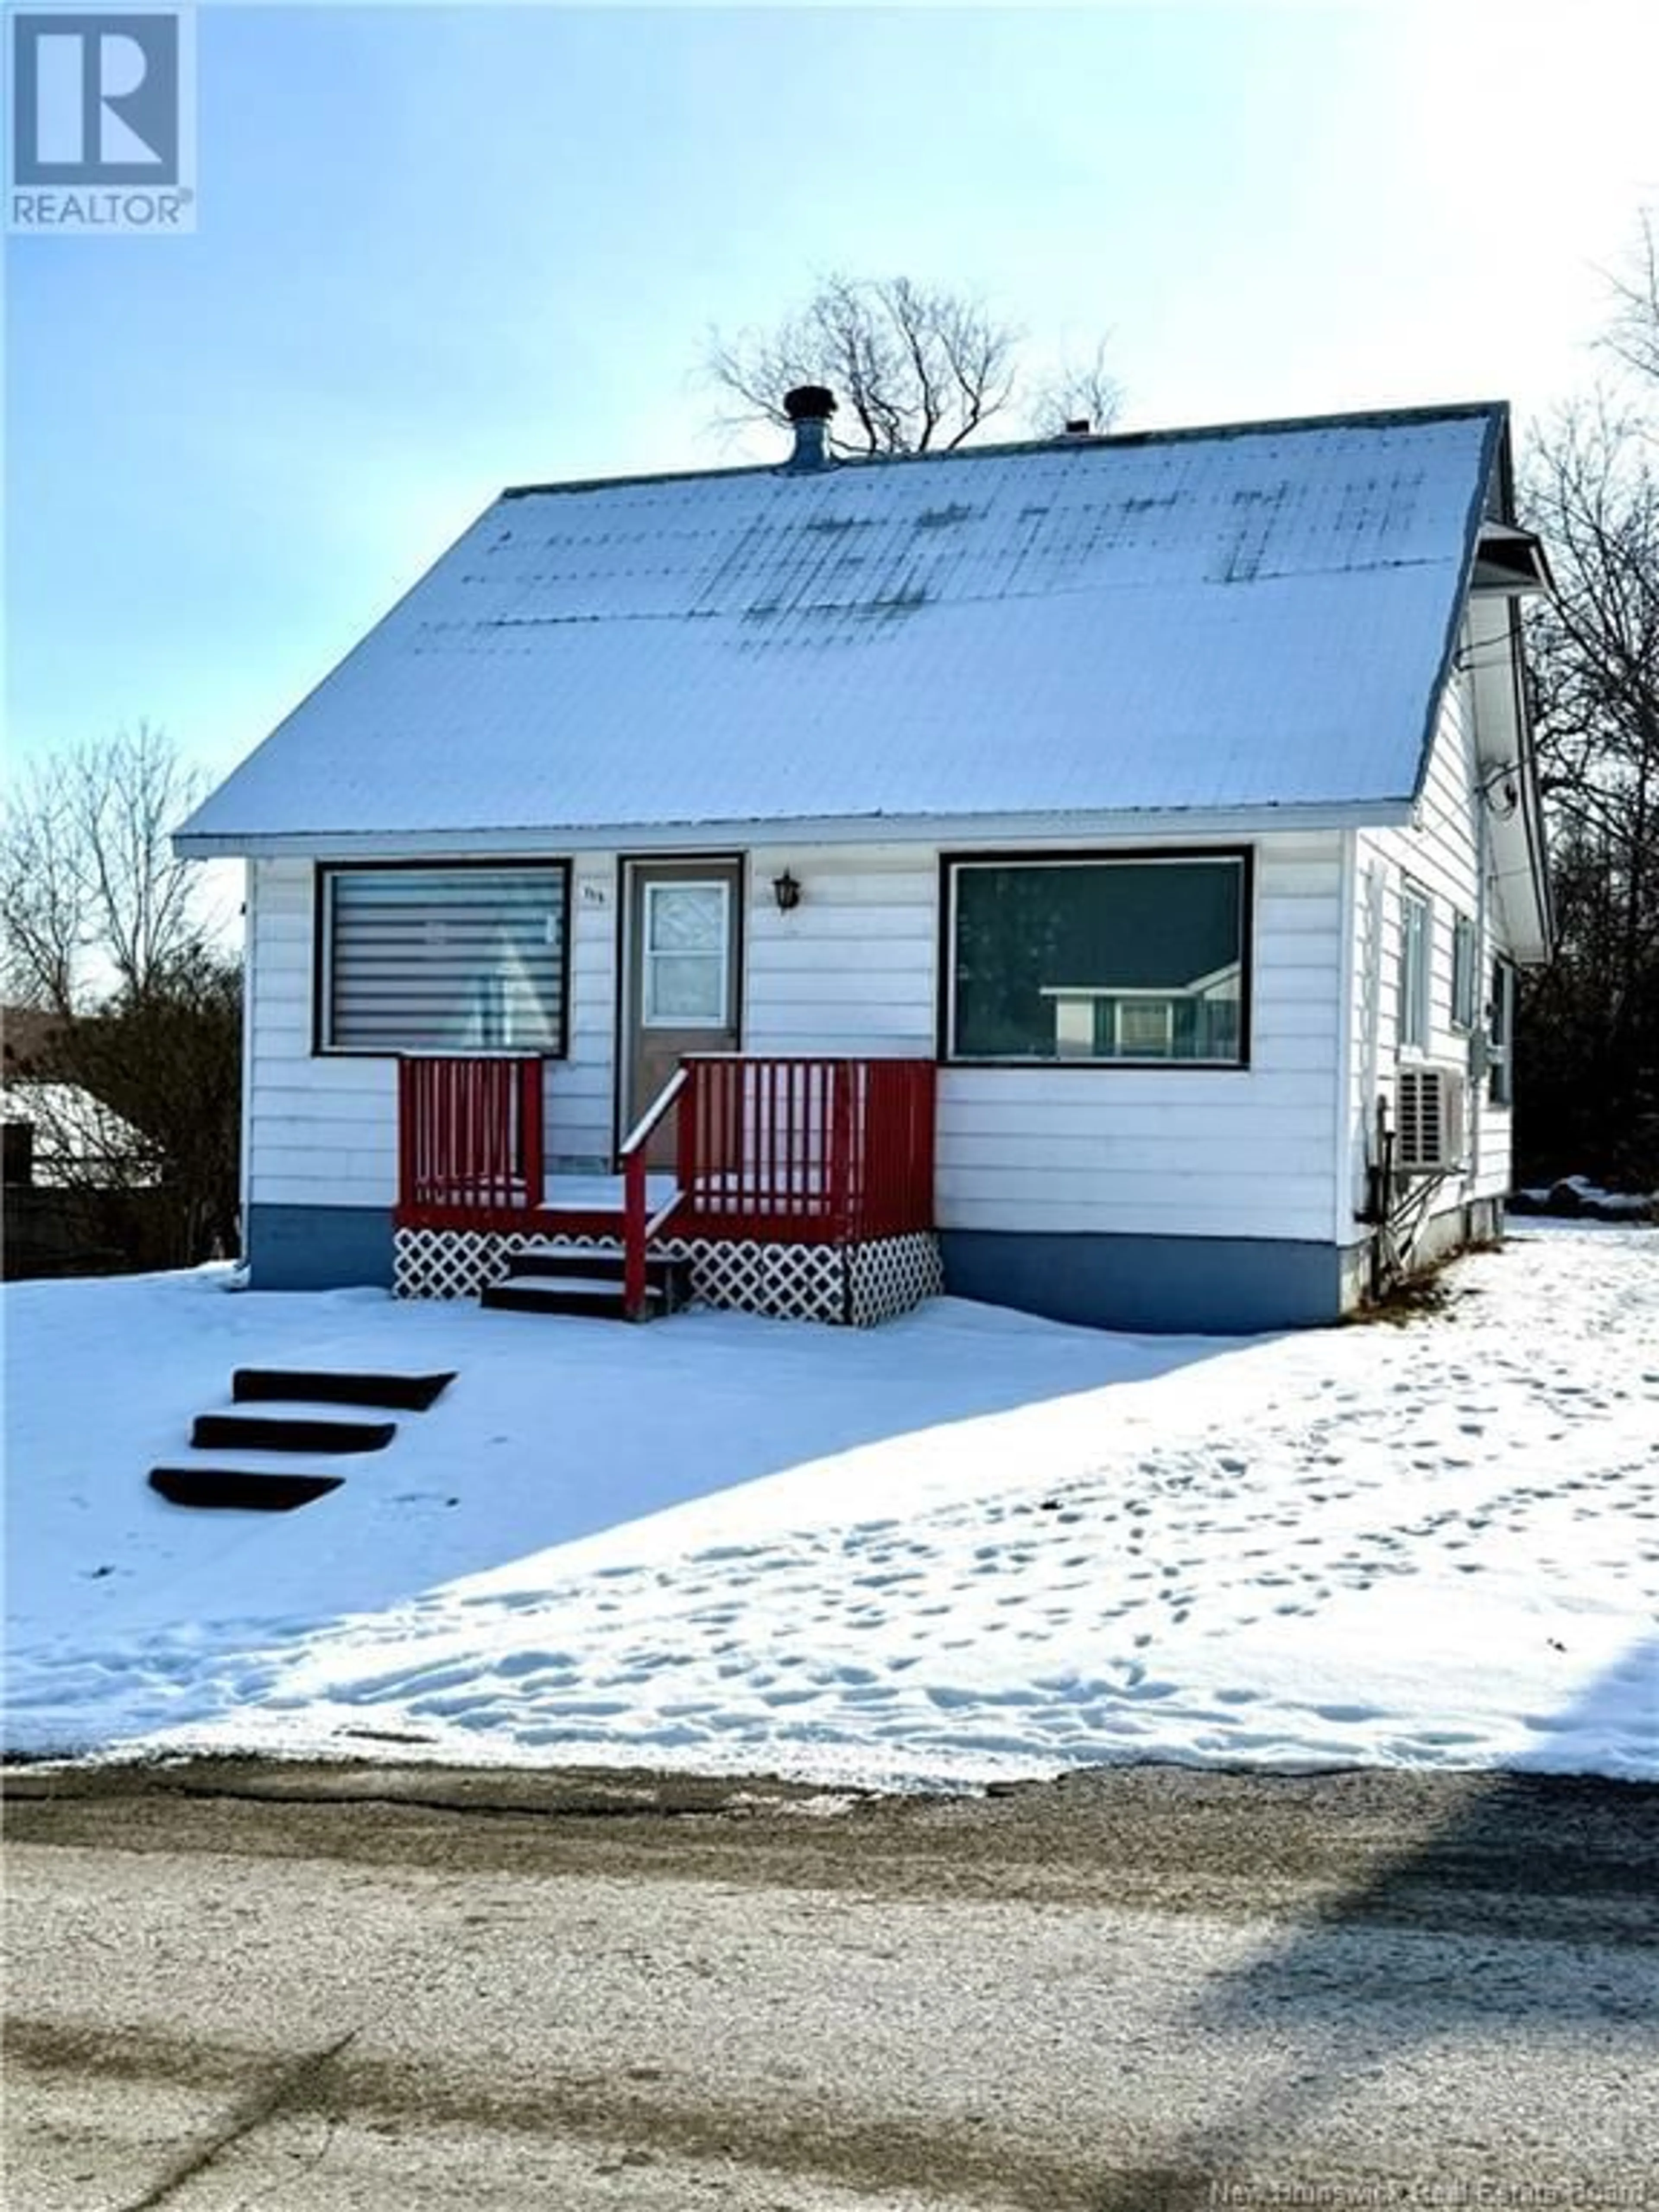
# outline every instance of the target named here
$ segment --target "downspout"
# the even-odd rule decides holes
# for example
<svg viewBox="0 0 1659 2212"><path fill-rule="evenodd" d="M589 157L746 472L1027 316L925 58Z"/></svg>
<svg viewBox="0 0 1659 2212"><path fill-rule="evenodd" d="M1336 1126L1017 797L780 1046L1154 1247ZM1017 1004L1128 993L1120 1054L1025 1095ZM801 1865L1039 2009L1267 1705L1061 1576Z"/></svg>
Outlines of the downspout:
<svg viewBox="0 0 1659 2212"><path fill-rule="evenodd" d="M1491 796L1487 780L1482 773L1478 690L1471 668L1466 667L1460 678L1468 709L1468 733L1464 753L1474 811L1476 873L1474 923L1474 1023L1469 1034L1466 1059L1468 1075L1466 1101L1468 1159L1463 1181L1466 1212L1475 1203L1482 1159L1482 1105L1485 1093L1486 1042L1489 1027L1486 1009L1486 982L1492 963L1488 943L1491 857ZM1466 621L1465 636L1472 654L1473 641Z"/></svg>
<svg viewBox="0 0 1659 2212"><path fill-rule="evenodd" d="M1467 1106L1469 1155L1465 1192L1466 1207L1475 1204L1483 1158L1483 1108L1486 1089L1486 1045L1491 1025L1486 1011L1486 989L1493 963L1487 942L1491 854L1490 794L1479 773L1480 755L1474 740L1474 704L1471 692L1471 718L1477 877L1474 929L1474 1023L1468 1040Z"/></svg>
<svg viewBox="0 0 1659 2212"><path fill-rule="evenodd" d="M258 969L258 932L257 893L261 863L250 857L245 863L244 887L243 1003L239 1178L240 1261L245 1267L251 1265L255 994Z"/></svg>
<svg viewBox="0 0 1659 2212"><path fill-rule="evenodd" d="M1355 1216L1354 1179L1355 993L1358 988L1359 915L1356 905L1358 833L1347 831L1341 837L1340 911L1344 919L1340 963L1335 1097L1335 1170L1333 1218L1334 1237L1340 1268Z"/></svg>
<svg viewBox="0 0 1659 2212"><path fill-rule="evenodd" d="M1372 854L1365 870L1365 917L1369 939L1364 977L1363 1099L1367 1161L1370 1294L1374 1299L1381 1294L1384 1268L1386 1231L1392 1200L1379 1090L1381 1066L1380 1016L1384 927L1384 866Z"/></svg>

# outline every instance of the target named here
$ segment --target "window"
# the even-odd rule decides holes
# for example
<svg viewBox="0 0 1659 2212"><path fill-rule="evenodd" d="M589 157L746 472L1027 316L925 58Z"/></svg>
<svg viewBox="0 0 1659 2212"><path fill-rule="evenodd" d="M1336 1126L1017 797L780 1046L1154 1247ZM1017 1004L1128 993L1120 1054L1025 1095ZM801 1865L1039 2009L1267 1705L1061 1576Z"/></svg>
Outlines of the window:
<svg viewBox="0 0 1659 2212"><path fill-rule="evenodd" d="M325 870L320 878L319 1044L321 1050L393 1054L402 1051L510 1051L555 1054L562 1051L568 873L562 863L453 867L400 866Z"/></svg>
<svg viewBox="0 0 1659 2212"><path fill-rule="evenodd" d="M1493 961L1491 972L1491 994L1488 1006L1488 1095L1492 1104L1506 1107L1513 1103L1513 1057L1515 1006L1515 970L1509 962L1500 959Z"/></svg>
<svg viewBox="0 0 1659 2212"><path fill-rule="evenodd" d="M1120 1056L1171 1057L1174 1048L1174 1007L1172 1000L1158 996L1138 998L1124 994L1115 1000L1115 1049Z"/></svg>
<svg viewBox="0 0 1659 2212"><path fill-rule="evenodd" d="M1399 1043L1401 1048L1427 1051L1430 1036L1430 969L1431 916L1430 902L1426 896L1407 885L1401 894L1399 976Z"/></svg>
<svg viewBox="0 0 1659 2212"><path fill-rule="evenodd" d="M1477 951L1474 925L1469 918L1461 914L1455 916L1453 925L1450 1019L1453 1027L1466 1033L1473 1031L1477 1024Z"/></svg>
<svg viewBox="0 0 1659 2212"><path fill-rule="evenodd" d="M724 1029L729 1022L730 885L723 881L694 882L660 881L644 884L643 935L643 1023L646 1027L678 1029Z"/></svg>
<svg viewBox="0 0 1659 2212"><path fill-rule="evenodd" d="M1243 1009L1249 878L1246 854L1118 859L963 860L947 863L949 907L947 1050L956 1059L1244 1065L1246 1053Z"/></svg>

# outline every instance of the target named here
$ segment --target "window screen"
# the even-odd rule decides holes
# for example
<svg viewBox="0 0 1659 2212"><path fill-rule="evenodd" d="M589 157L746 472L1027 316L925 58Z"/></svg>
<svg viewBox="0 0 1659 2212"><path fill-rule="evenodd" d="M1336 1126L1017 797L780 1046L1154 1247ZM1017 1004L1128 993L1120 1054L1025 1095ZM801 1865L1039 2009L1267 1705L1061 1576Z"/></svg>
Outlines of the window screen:
<svg viewBox="0 0 1659 2212"><path fill-rule="evenodd" d="M1508 1107L1513 1103L1513 1066L1516 990L1515 969L1508 961L1498 958L1492 964L1488 1009L1488 1096L1493 1105Z"/></svg>
<svg viewBox="0 0 1659 2212"><path fill-rule="evenodd" d="M1431 906L1425 896L1408 888L1401 896L1399 976L1399 1042L1401 1047L1426 1051L1430 1036L1430 1011Z"/></svg>
<svg viewBox="0 0 1659 2212"><path fill-rule="evenodd" d="M1246 871L1244 855L1175 860L953 863L951 1054L962 1058L1163 1061L1243 1064L1243 981L1246 936Z"/></svg>
<svg viewBox="0 0 1659 2212"><path fill-rule="evenodd" d="M1460 914L1455 917L1453 927L1451 996L1451 1018L1454 1026L1467 1032L1476 1027L1478 977L1476 931L1472 919Z"/></svg>
<svg viewBox="0 0 1659 2212"><path fill-rule="evenodd" d="M324 1049L370 1052L516 1050L553 1054L562 1050L568 872L562 863L535 866L331 870L323 876L323 1002L319 1032Z"/></svg>

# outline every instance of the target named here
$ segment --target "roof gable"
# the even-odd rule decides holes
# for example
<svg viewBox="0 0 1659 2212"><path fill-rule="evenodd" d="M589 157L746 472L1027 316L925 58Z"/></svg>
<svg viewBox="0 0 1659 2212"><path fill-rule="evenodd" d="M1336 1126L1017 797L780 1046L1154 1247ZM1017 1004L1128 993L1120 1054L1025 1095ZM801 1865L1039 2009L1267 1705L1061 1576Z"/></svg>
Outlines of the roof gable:
<svg viewBox="0 0 1659 2212"><path fill-rule="evenodd" d="M186 825L185 849L234 851L284 838L502 836L674 824L1407 806L1448 667L1504 419L1495 406L1120 439L1077 439L800 473L768 469L508 492L495 504Z"/></svg>

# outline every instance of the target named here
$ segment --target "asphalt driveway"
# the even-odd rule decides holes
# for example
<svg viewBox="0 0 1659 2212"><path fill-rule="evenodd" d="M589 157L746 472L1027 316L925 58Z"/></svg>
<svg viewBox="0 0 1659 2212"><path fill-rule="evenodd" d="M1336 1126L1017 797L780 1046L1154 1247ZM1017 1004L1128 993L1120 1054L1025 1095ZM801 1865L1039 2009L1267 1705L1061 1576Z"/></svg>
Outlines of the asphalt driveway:
<svg viewBox="0 0 1659 2212"><path fill-rule="evenodd" d="M9 1777L9 2203L45 2212L392 2212L709 2205L772 2212L995 2207L1135 2212L1222 2204L1659 2205L1658 1791L1607 1783L1379 1774L1289 1778L1125 1768L979 1799L838 1797L771 1783L212 1762L148 1770L18 1771Z"/></svg>

